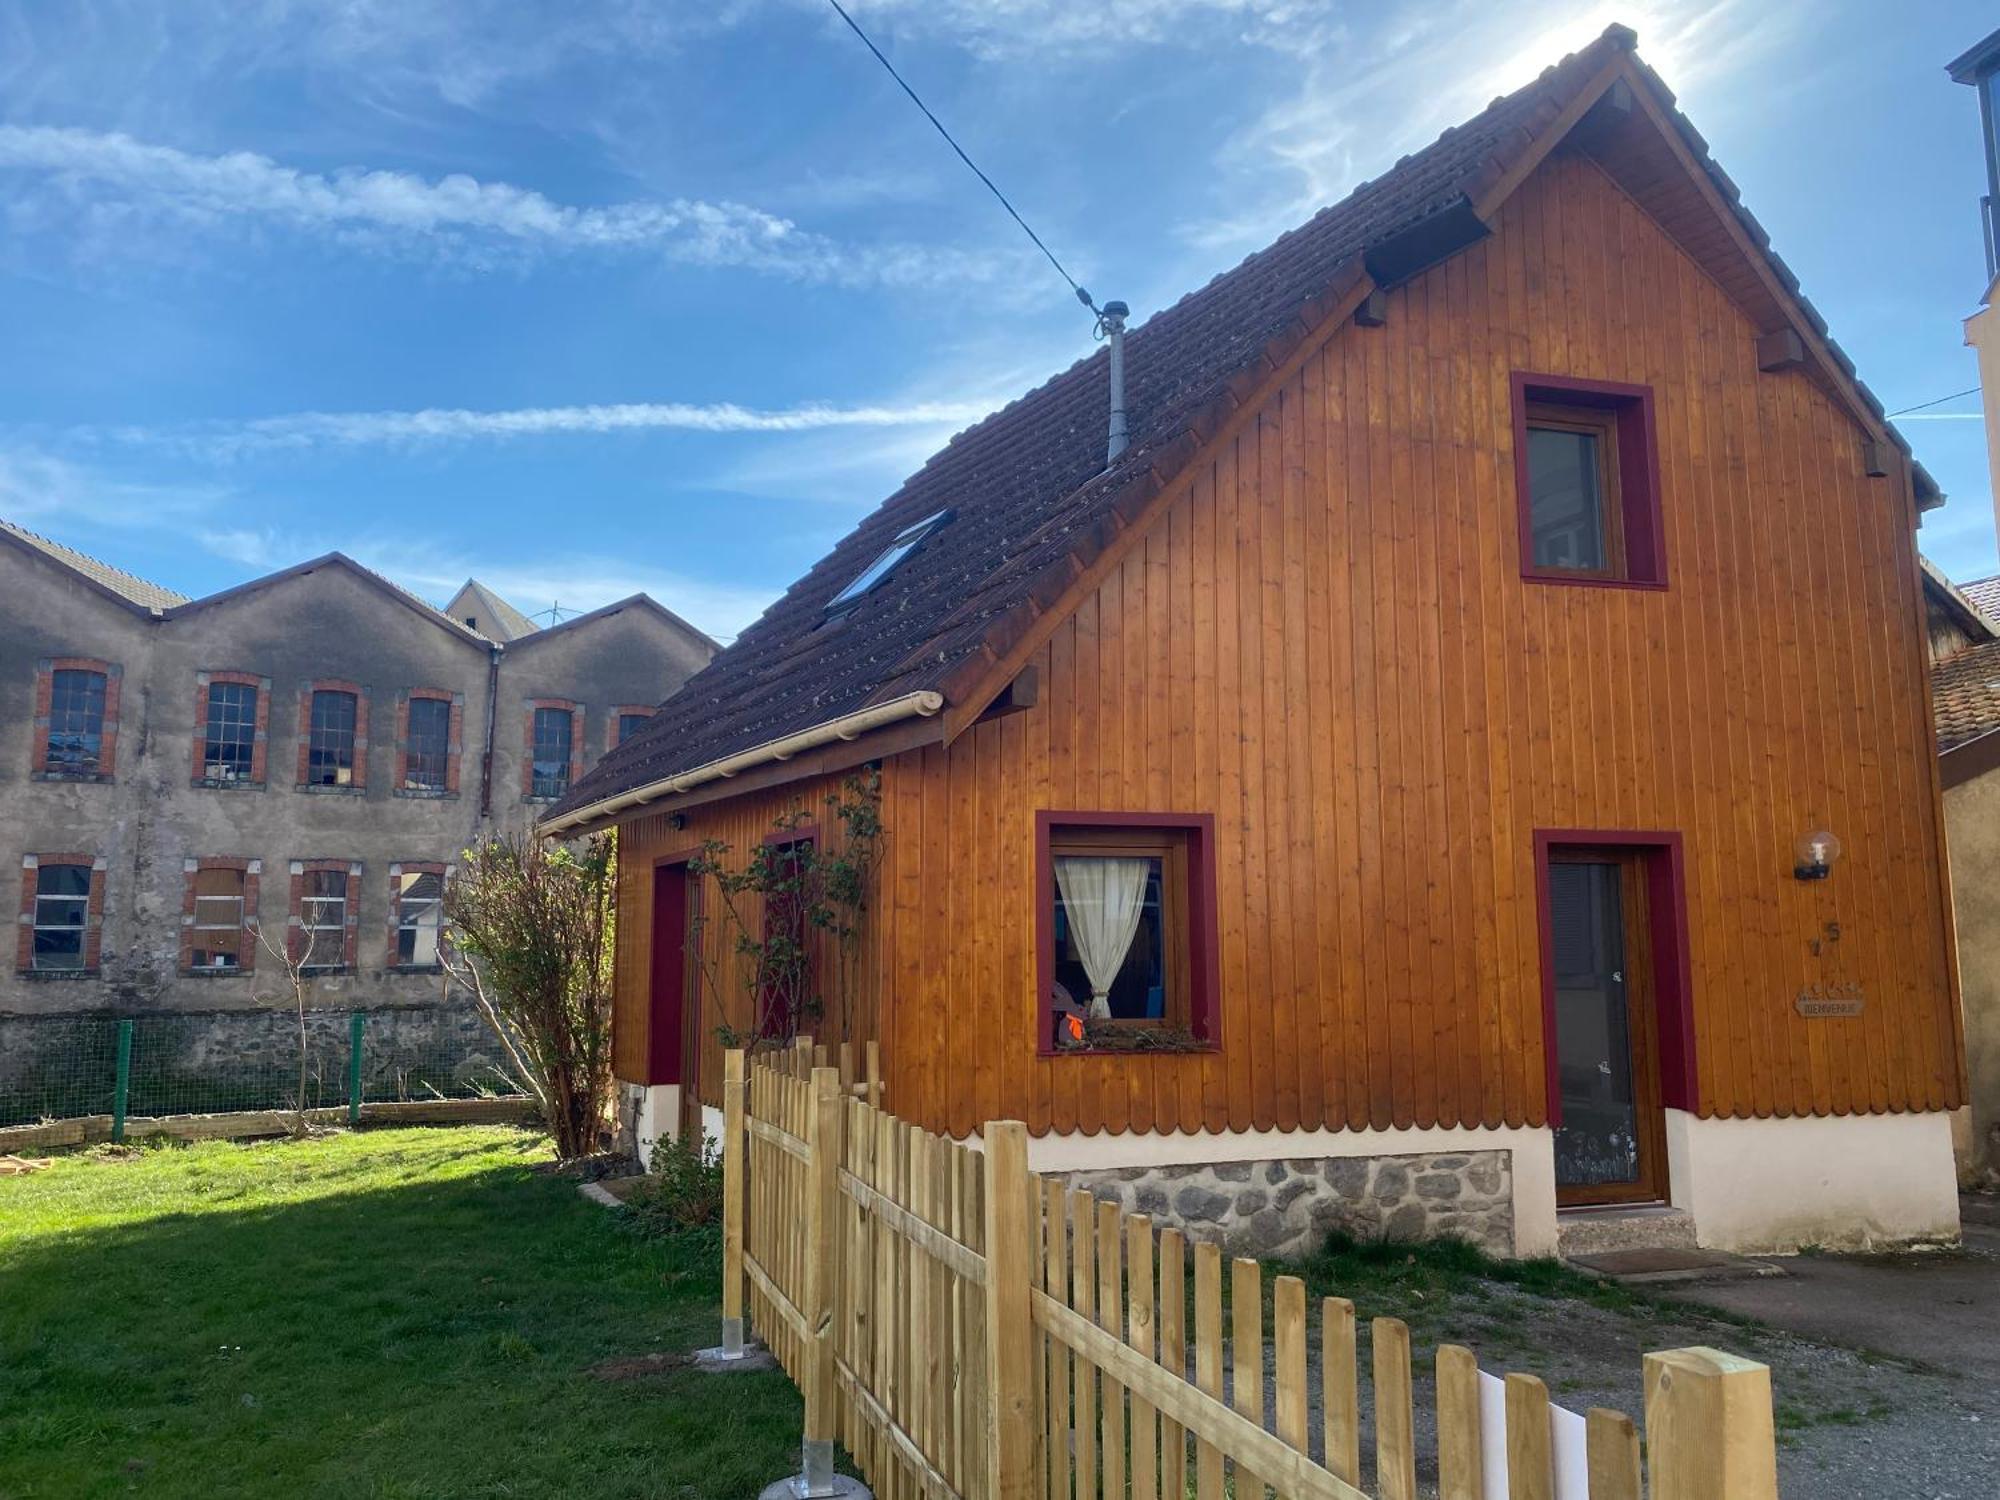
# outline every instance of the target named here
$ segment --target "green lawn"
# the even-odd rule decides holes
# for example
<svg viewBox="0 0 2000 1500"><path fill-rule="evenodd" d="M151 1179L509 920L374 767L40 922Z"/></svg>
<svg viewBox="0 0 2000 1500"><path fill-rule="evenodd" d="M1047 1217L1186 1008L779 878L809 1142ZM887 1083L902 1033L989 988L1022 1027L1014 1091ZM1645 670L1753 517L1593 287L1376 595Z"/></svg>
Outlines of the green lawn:
<svg viewBox="0 0 2000 1500"><path fill-rule="evenodd" d="M642 1240L545 1168L550 1153L537 1137L503 1128L374 1130L299 1143L223 1144L72 1156L28 1177L0 1178L0 1500L98 1495L424 1497L471 1496L742 1497L796 1468L799 1404L782 1374L707 1376L682 1367L615 1380L592 1371L605 1361L716 1343L719 1257L714 1238Z"/></svg>

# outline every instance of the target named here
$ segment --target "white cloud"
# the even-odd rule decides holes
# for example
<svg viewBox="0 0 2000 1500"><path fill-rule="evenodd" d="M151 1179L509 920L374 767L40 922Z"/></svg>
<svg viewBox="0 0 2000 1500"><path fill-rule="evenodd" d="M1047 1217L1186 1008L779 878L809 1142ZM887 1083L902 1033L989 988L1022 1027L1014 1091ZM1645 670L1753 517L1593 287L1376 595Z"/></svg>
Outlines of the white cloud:
<svg viewBox="0 0 2000 1500"><path fill-rule="evenodd" d="M113 217L133 252L146 248L135 214L211 230L232 221L341 234L362 247L425 248L480 259L499 247L525 253L635 252L700 266L742 268L802 281L899 287L990 280L1013 273L1021 258L905 244L861 245L838 242L747 204L681 198L595 206L561 204L532 189L457 173L432 180L406 172L347 167L323 174L290 167L251 151L202 155L135 139L123 133L41 125L0 124L0 170L36 180L47 190L41 199L17 190L7 209L18 227L46 227L65 202L87 216Z"/></svg>
<svg viewBox="0 0 2000 1500"><path fill-rule="evenodd" d="M974 400L849 406L812 402L789 408L757 409L730 403L626 403L492 410L438 408L411 411L305 412L234 422L197 423L174 427L132 427L78 430L74 435L143 446L163 446L214 461L227 461L259 452L320 447L403 446L424 443L570 434L605 434L640 431L765 434L807 433L833 429L918 427L931 431L961 427L987 414L998 402Z"/></svg>
<svg viewBox="0 0 2000 1500"><path fill-rule="evenodd" d="M44 521L73 531L77 526L116 528L181 524L207 513L228 499L232 491L221 485L142 482L116 478L52 454L33 449L0 450L0 516L32 528Z"/></svg>

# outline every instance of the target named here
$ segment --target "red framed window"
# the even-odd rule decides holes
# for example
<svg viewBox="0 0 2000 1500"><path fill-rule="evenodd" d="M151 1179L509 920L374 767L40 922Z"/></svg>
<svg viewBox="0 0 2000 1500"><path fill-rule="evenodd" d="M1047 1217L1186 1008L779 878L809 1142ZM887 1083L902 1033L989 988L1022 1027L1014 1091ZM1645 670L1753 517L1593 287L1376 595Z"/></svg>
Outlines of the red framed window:
<svg viewBox="0 0 2000 1500"><path fill-rule="evenodd" d="M1174 1031L1207 1048L1219 1045L1219 996L1213 818L1208 814L1041 812L1036 815L1035 893L1038 1048L1043 1054L1111 1048L1119 1031Z"/></svg>
<svg viewBox="0 0 2000 1500"><path fill-rule="evenodd" d="M301 962L308 973L325 974L349 971L355 964L362 865L340 860L293 861L290 866L289 950L294 961Z"/></svg>
<svg viewBox="0 0 2000 1500"><path fill-rule="evenodd" d="M267 771L268 725L271 679L250 673L234 671L205 671L197 674L191 780L196 787L260 789L265 783Z"/></svg>
<svg viewBox="0 0 2000 1500"><path fill-rule="evenodd" d="M36 671L31 773L38 780L111 781L115 769L122 670L118 664L95 658L59 657L39 660Z"/></svg>
<svg viewBox="0 0 2000 1500"><path fill-rule="evenodd" d="M1619 587L1660 588L1666 585L1664 537L1652 387L1516 371L1511 380L1512 427L1522 577L1536 581Z"/></svg>
<svg viewBox="0 0 2000 1500"><path fill-rule="evenodd" d="M399 693L397 711L397 795L445 798L456 796L459 790L464 695L440 689L418 688Z"/></svg>
<svg viewBox="0 0 2000 1500"><path fill-rule="evenodd" d="M766 837L756 856L767 865L766 897L763 921L766 972L758 977L758 1035L773 1038L789 1034L804 1009L817 997L812 935L807 919L810 894L806 888L813 877L813 858L819 831L810 824Z"/></svg>
<svg viewBox="0 0 2000 1500"><path fill-rule="evenodd" d="M369 711L366 690L352 681L328 679L303 683L300 696L298 734L298 786L307 791L362 791L366 783Z"/></svg>
<svg viewBox="0 0 2000 1500"><path fill-rule="evenodd" d="M256 929L261 860L219 856L185 860L180 969L190 976L224 977L254 972L257 953Z"/></svg>
<svg viewBox="0 0 2000 1500"><path fill-rule="evenodd" d="M101 953L105 860L82 852L30 854L23 856L17 946L17 968L22 974L55 977L87 977L98 973Z"/></svg>

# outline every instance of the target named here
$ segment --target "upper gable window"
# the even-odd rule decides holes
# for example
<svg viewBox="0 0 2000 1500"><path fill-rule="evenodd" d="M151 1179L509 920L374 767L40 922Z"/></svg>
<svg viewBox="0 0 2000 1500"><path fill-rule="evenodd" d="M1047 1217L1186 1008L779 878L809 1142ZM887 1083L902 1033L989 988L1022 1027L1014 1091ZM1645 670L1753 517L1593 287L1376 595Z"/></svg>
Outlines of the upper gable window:
<svg viewBox="0 0 2000 1500"><path fill-rule="evenodd" d="M1513 425L1522 573L1529 580L1659 588L1665 584L1664 550L1650 388L1517 373L1513 380Z"/></svg>
<svg viewBox="0 0 2000 1500"><path fill-rule="evenodd" d="M954 513L947 509L926 518L907 528L855 578L825 605L826 613L835 614L852 607L875 588L931 534L952 519Z"/></svg>
<svg viewBox="0 0 2000 1500"><path fill-rule="evenodd" d="M1606 577L1620 576L1624 565L1623 536L1620 524L1615 421L1607 412L1585 408L1536 403L1528 407L1526 429L1533 564L1539 569L1570 571Z"/></svg>

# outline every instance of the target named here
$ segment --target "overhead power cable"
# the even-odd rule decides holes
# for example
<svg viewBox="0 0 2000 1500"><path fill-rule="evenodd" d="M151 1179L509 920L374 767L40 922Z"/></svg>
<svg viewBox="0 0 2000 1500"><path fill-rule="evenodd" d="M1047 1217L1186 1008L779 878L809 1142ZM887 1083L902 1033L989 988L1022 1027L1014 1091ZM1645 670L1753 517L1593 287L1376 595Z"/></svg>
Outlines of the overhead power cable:
<svg viewBox="0 0 2000 1500"><path fill-rule="evenodd" d="M1101 319L1102 315L1087 290L1076 281L992 180L970 157L961 145L838 0L828 0L828 3L928 120L966 166L974 173L1071 288L1080 302Z"/></svg>
<svg viewBox="0 0 2000 1500"><path fill-rule="evenodd" d="M1979 393L1980 387L1976 386L1971 388L1887 414L1890 419L1930 408L1962 397Z"/></svg>

